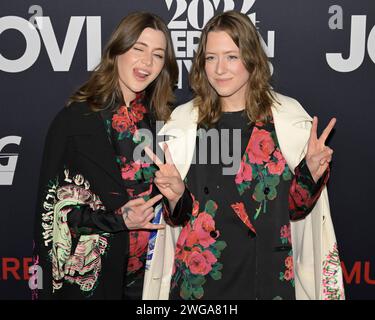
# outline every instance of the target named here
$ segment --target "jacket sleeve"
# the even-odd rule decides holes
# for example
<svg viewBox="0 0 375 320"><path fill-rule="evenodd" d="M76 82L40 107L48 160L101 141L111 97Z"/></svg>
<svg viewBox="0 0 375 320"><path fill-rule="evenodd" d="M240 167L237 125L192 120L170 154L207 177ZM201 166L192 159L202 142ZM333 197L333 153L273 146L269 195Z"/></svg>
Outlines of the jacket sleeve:
<svg viewBox="0 0 375 320"><path fill-rule="evenodd" d="M70 229L76 234L84 235L98 233L114 233L128 230L125 224L121 214L117 214L116 212L111 212L99 209L100 210L95 210L91 209L89 205L76 205L74 206L70 206L70 210L67 216L67 221Z"/></svg>
<svg viewBox="0 0 375 320"><path fill-rule="evenodd" d="M66 135L63 126L66 125L67 114L67 110L62 109L53 121L48 131L45 142L40 173L37 201L36 216L34 223L33 263L34 271L35 269L36 280L32 294L32 299L52 299L52 294L53 290L52 283L52 266L50 262L50 250L52 249L53 223L53 204L58 172L61 165L66 144Z"/></svg>
<svg viewBox="0 0 375 320"><path fill-rule="evenodd" d="M328 167L322 177L315 183L306 162L305 157L295 169L295 174L291 183L289 191L289 214L292 221L303 219L312 211L316 203L320 196L323 189L326 185L330 175L330 167Z"/></svg>
<svg viewBox="0 0 375 320"><path fill-rule="evenodd" d="M90 205L84 201L88 199L95 200L99 199L90 190L88 186L66 182L66 177L64 173L66 165L69 161L67 152L69 143L69 129L70 119L69 108L63 108L53 121L48 131L45 142L40 174L37 199L36 218L34 224L34 237L33 258L34 266L39 266L43 273L42 281L32 293L34 299L52 299L54 273L53 266L53 259L61 259L53 251L65 249L69 252L74 251L74 242L78 243L73 238L82 231L84 235L117 232L127 230L122 218L113 211L107 211L95 203ZM97 206L96 210L90 208ZM42 286L44 290L38 290ZM54 243L58 238L59 242ZM72 216L68 217L71 212Z"/></svg>
<svg viewBox="0 0 375 320"><path fill-rule="evenodd" d="M169 225L174 226L185 225L190 218L193 207L193 200L190 192L185 185L185 190L183 194L177 203L173 211L170 210L168 201L164 196L163 201L163 211L165 220Z"/></svg>

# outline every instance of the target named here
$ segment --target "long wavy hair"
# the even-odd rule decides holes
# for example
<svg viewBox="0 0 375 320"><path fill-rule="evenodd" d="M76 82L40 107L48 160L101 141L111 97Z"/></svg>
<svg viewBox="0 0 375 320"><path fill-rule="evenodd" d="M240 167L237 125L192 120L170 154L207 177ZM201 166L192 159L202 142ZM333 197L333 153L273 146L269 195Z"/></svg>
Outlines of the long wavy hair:
<svg viewBox="0 0 375 320"><path fill-rule="evenodd" d="M129 15L122 20L112 34L104 50L100 63L91 74L89 78L69 99L67 105L68 106L75 102L87 102L92 110L96 112L110 107L114 108L125 102L120 88L119 81L117 62L118 57L131 49L145 28L151 28L162 32L165 36L167 44L163 69L156 79L146 88L145 96L150 108L154 113L157 119L167 121L171 112L171 108L175 98L173 93L174 87L178 79L178 68L169 31L166 25L161 18L151 13L143 12L137 12Z"/></svg>
<svg viewBox="0 0 375 320"><path fill-rule="evenodd" d="M222 112L219 96L209 82L205 70L205 59L207 39L209 32L218 31L225 31L239 48L241 57L244 64L250 75L246 90L245 107L246 113L250 122L262 121L266 122L270 119L271 113L271 109L274 99L271 89L270 82L271 75L268 63L268 59L262 47L256 28L248 17L241 13L234 11L228 11L215 16L208 21L201 34L200 41L195 57L190 74L190 85L195 94L194 105L199 108L199 115L198 124L211 127L220 119Z"/></svg>

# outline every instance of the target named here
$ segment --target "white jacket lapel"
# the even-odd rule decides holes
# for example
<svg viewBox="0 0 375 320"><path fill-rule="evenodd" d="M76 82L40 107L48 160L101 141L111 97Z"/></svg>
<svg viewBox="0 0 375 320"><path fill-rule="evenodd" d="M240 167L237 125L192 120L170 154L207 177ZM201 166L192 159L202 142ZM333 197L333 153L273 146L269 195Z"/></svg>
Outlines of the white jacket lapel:
<svg viewBox="0 0 375 320"><path fill-rule="evenodd" d="M280 104L274 104L272 111L276 133L282 153L289 167L293 173L295 168L303 158L305 155L307 147L306 141L307 143L310 133L311 123L312 119L297 101L291 98L279 94L275 94L276 99Z"/></svg>
<svg viewBox="0 0 375 320"><path fill-rule="evenodd" d="M189 102L180 107L176 112L172 113L171 118L163 128L158 133L159 136L169 136L169 139L165 142L158 143L162 149L164 143L167 144L172 157L173 161L181 175L182 179L184 179L188 172L193 158L195 147L198 114L198 110L193 106L193 102L189 100Z"/></svg>

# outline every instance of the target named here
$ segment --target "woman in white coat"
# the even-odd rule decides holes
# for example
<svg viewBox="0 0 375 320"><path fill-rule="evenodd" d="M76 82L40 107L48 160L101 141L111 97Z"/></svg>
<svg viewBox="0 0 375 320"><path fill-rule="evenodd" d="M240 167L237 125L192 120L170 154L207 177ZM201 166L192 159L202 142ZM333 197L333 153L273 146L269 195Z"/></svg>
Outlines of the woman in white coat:
<svg viewBox="0 0 375 320"><path fill-rule="evenodd" d="M159 166L155 181L161 192L175 204L168 215L185 215L182 228L169 226L158 233L144 283L143 299L344 299L341 267L329 207L326 185L333 151L324 144L336 121L332 119L319 138L317 134L318 119L310 117L297 101L272 91L269 84L270 76L267 58L262 48L255 28L248 17L237 12L231 11L213 17L204 28L191 72L191 85L195 95L195 99L175 109L170 120L158 134L168 136L165 165L150 150L146 151Z"/></svg>

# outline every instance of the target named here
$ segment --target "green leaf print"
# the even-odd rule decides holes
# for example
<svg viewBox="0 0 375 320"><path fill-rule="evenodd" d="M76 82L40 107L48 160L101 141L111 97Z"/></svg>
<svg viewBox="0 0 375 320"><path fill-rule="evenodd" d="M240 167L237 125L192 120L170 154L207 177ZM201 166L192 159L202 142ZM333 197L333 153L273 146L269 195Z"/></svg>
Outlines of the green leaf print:
<svg viewBox="0 0 375 320"><path fill-rule="evenodd" d="M184 280L181 286L180 294L181 296L184 300L188 300L191 297L192 293L192 288L189 283L185 280Z"/></svg>
<svg viewBox="0 0 375 320"><path fill-rule="evenodd" d="M280 182L280 177L277 175L268 175L270 176L265 176L264 181L265 185L269 186L273 186L273 187L277 186Z"/></svg>
<svg viewBox="0 0 375 320"><path fill-rule="evenodd" d="M242 183L237 185L237 189L238 189L240 195L243 195L246 190L250 188L251 184L251 181L246 181Z"/></svg>
<svg viewBox="0 0 375 320"><path fill-rule="evenodd" d="M249 162L247 163L251 166L252 170L252 180L256 180L258 178L259 174L258 172L257 165L254 165Z"/></svg>
<svg viewBox="0 0 375 320"><path fill-rule="evenodd" d="M118 136L118 140L122 140L126 138L126 133L124 132L120 132Z"/></svg>
<svg viewBox="0 0 375 320"><path fill-rule="evenodd" d="M193 292L194 297L197 299L201 299L203 297L204 291L202 286L198 286L200 287L194 287Z"/></svg>
<svg viewBox="0 0 375 320"><path fill-rule="evenodd" d="M142 170L138 170L135 174L134 178L136 179L134 180L140 181L138 180L142 180Z"/></svg>
<svg viewBox="0 0 375 320"><path fill-rule="evenodd" d="M219 271L212 271L210 272L210 276L211 276L213 280L220 280L222 277L222 273Z"/></svg>
<svg viewBox="0 0 375 320"><path fill-rule="evenodd" d="M213 272L214 271L222 270L223 268L223 264L218 262L214 264L212 268Z"/></svg>
<svg viewBox="0 0 375 320"><path fill-rule="evenodd" d="M284 181L287 181L292 179L292 174L287 165L285 165L285 168L282 176Z"/></svg>
<svg viewBox="0 0 375 320"><path fill-rule="evenodd" d="M265 184L262 182L258 182L258 183L255 188L253 196L254 196L254 198L257 202L261 202L261 201L265 200L265 196L264 192Z"/></svg>
<svg viewBox="0 0 375 320"><path fill-rule="evenodd" d="M256 209L256 213L255 213L254 217L255 221L258 217L261 211L262 207L262 202L259 207Z"/></svg>
<svg viewBox="0 0 375 320"><path fill-rule="evenodd" d="M206 281L205 277L201 275L195 275L191 277L190 283L194 286L202 286Z"/></svg>
<svg viewBox="0 0 375 320"><path fill-rule="evenodd" d="M210 250L212 253L217 259L220 258L221 254L221 251L217 250L216 248L211 246Z"/></svg>
<svg viewBox="0 0 375 320"><path fill-rule="evenodd" d="M284 281L284 274L285 273L281 272L279 274L279 279L280 281Z"/></svg>
<svg viewBox="0 0 375 320"><path fill-rule="evenodd" d="M142 169L144 178L147 182L148 181L152 178L153 178L154 174L154 172L157 170L152 166L148 167Z"/></svg>
<svg viewBox="0 0 375 320"><path fill-rule="evenodd" d="M225 241L218 241L213 244L211 245L214 247L218 250L221 251L226 248L227 245Z"/></svg>
<svg viewBox="0 0 375 320"><path fill-rule="evenodd" d="M277 195L277 191L275 187L273 186L269 186L270 191L269 192L267 195L267 197L269 200L273 200L275 199Z"/></svg>
<svg viewBox="0 0 375 320"><path fill-rule="evenodd" d="M216 209L217 211L217 206L215 202L211 200L210 200L206 202L205 208L205 212L207 212L209 214L213 217L215 217Z"/></svg>

